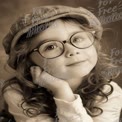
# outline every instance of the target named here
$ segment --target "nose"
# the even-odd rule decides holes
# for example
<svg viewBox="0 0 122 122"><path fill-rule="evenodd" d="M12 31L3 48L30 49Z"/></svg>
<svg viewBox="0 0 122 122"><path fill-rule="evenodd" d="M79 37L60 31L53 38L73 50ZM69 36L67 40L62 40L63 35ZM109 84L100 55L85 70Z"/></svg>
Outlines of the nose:
<svg viewBox="0 0 122 122"><path fill-rule="evenodd" d="M69 44L65 44L65 53L66 57L70 57L80 54L80 53L79 49Z"/></svg>

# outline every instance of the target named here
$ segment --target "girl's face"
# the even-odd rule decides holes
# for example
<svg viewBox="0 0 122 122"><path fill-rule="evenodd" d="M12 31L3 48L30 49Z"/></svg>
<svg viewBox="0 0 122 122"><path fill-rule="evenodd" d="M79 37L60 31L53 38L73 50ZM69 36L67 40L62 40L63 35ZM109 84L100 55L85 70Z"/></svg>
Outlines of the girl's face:
<svg viewBox="0 0 122 122"><path fill-rule="evenodd" d="M38 46L40 42L47 40L49 41L53 40L62 41L66 40L69 42L64 44L65 52L64 50L63 54L58 57L51 59L47 59L41 56L38 51L33 52L30 56L31 60L37 65L41 67L43 69L50 74L58 78L60 78L66 80L74 78L81 78L85 76L90 73L90 72L94 67L96 65L97 59L97 53L95 48L94 45L84 49L79 49L73 46L68 39L75 33L81 31L83 31L78 25L73 22L63 22L62 20L58 19L48 28L36 36L37 37L32 38L32 44L31 48L33 49L37 47ZM79 62L81 63L76 63ZM51 53L50 55L52 55Z"/></svg>

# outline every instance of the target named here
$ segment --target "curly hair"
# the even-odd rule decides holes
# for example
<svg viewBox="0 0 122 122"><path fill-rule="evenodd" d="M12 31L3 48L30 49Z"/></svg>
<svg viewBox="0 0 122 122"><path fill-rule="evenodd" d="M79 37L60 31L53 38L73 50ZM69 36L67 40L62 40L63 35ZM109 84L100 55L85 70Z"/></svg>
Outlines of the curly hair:
<svg viewBox="0 0 122 122"><path fill-rule="evenodd" d="M30 66L36 65L34 63L29 60L29 55L31 42L30 42L29 38L32 38L42 31L48 28L55 20L50 22L42 24L41 26L43 26L43 30L40 30L36 33L27 38L27 33L26 33L20 37L14 51L17 56L15 64L17 66L16 71L16 77L13 78L6 81L4 86L2 90L4 95L5 89L9 86L10 86L18 91L22 94L23 98L23 100L21 104L24 114L28 115L29 117L33 117L38 115L42 113L46 113L50 115L50 117L56 118L56 106L52 93L51 93L44 88L34 84L32 81L32 78L30 72ZM100 41L95 36L95 41L94 45L97 51L98 55L98 60L96 65L93 69L83 80L83 82L74 93L75 93L79 94L83 102L83 104L87 111L89 115L93 117L96 116L100 115L103 111L101 108L97 107L96 100L98 101L97 96L101 97L99 98L102 98L98 100L100 101L104 99L108 100L108 96L113 92L113 88L111 84L110 85L110 81L118 75L118 73L110 74L105 76L105 72L109 71L111 68L115 68L117 67L112 64L108 55L102 52ZM79 21L75 19L71 18L64 17L59 19L63 20L65 22L74 22L84 29L89 30L94 30L94 28L89 27L88 24L84 23L83 21ZM106 92L104 92L104 86L107 85L110 87L110 91ZM16 89L13 85L14 84L18 84L21 89L21 90ZM27 108L23 105L26 103L30 106L32 107L28 108ZM8 63L12 61L12 57L9 57L8 62ZM40 25L37 26L40 27Z"/></svg>

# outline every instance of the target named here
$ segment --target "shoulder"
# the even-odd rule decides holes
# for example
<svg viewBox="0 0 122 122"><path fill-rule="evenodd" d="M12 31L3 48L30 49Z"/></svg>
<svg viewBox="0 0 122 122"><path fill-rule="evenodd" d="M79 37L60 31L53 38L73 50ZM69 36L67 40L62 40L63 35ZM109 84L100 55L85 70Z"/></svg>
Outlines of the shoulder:
<svg viewBox="0 0 122 122"><path fill-rule="evenodd" d="M103 111L103 113L96 117L94 117L94 121L96 122L100 121L101 122L105 122L107 120L111 122L119 122L119 119L122 107L122 90L121 88L116 82L112 81L109 85L105 85L103 91L104 92L106 93L110 91L112 85L113 91L108 97L108 98L107 102L106 99L104 102L104 100L99 102L98 105L98 107L102 109Z"/></svg>
<svg viewBox="0 0 122 122"><path fill-rule="evenodd" d="M122 100L122 89L116 82L112 82L110 83L113 87L113 92L111 96L110 97L114 98L114 97L120 101L121 104ZM122 104L121 105L122 107Z"/></svg>
<svg viewBox="0 0 122 122"><path fill-rule="evenodd" d="M113 88L113 92L108 96L108 100L106 103L103 99L102 103L101 101L99 105L103 105L102 106L106 105L106 107L113 106L114 105L115 106L119 106L117 107L122 108L122 103L121 105L122 101L122 89L116 82L112 81L112 83L111 81L109 85L105 85L103 91L104 93L108 93L111 89L111 86Z"/></svg>
<svg viewBox="0 0 122 122"><path fill-rule="evenodd" d="M122 101L122 89L116 82L112 81L110 83L110 86L109 85L107 87L107 84L104 88L105 93L106 92L110 90L111 86L110 88L111 85L113 89L113 90L112 94L108 96L110 97L109 98L113 97L117 97L117 96L121 98Z"/></svg>
<svg viewBox="0 0 122 122"><path fill-rule="evenodd" d="M106 93L111 90L112 87L113 90L113 94L119 95L122 96L122 89L116 82L112 81L111 80L110 84L106 84L103 89L103 92Z"/></svg>
<svg viewBox="0 0 122 122"><path fill-rule="evenodd" d="M112 85L115 91L121 94L122 93L122 89L116 82L112 81L110 84Z"/></svg>
<svg viewBox="0 0 122 122"><path fill-rule="evenodd" d="M5 101L8 105L11 104L19 104L21 100L22 102L23 98L23 97L21 93L21 89L20 89L19 85L15 84L14 85L8 86L5 90L5 91L3 95Z"/></svg>

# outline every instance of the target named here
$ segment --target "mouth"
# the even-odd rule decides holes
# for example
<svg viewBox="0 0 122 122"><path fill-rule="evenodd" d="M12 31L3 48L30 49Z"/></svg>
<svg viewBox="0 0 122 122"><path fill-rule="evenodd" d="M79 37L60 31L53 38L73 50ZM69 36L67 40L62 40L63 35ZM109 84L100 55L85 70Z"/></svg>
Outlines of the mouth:
<svg viewBox="0 0 122 122"><path fill-rule="evenodd" d="M69 66L74 66L79 65L84 62L87 60L85 60L83 61L76 62L66 65Z"/></svg>

